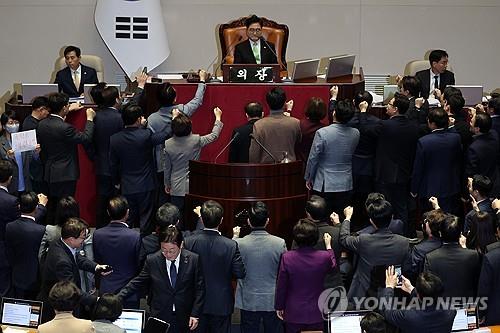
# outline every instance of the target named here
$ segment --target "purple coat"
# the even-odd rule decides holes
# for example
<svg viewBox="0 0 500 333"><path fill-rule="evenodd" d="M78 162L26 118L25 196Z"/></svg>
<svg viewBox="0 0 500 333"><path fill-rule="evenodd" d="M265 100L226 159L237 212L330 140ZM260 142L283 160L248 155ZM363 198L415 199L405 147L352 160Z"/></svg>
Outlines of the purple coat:
<svg viewBox="0 0 500 333"><path fill-rule="evenodd" d="M289 251L282 255L278 277L276 292L275 307L276 310L284 310L284 322L307 324L318 323L323 321L322 315L317 305L320 294L323 292L323 287L325 276L336 267L336 260L333 250L316 250L310 247L307 247Z"/></svg>

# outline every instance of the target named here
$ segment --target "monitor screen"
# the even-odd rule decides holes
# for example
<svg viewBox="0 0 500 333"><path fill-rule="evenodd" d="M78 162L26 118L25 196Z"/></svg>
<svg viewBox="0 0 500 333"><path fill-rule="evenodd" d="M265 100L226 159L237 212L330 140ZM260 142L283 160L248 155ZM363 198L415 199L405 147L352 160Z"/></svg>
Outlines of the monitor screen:
<svg viewBox="0 0 500 333"><path fill-rule="evenodd" d="M141 333L144 326L145 314L145 310L141 310L123 309L121 316L113 323L116 325L124 329L128 333Z"/></svg>
<svg viewBox="0 0 500 333"><path fill-rule="evenodd" d="M39 301L24 300L18 299L6 298L2 298L2 313L1 322L6 325L17 326L37 329L40 324L43 304L43 303Z"/></svg>
<svg viewBox="0 0 500 333"><path fill-rule="evenodd" d="M362 333L360 323L362 319L369 311L348 311L344 312L333 312L329 314L329 322L328 324L330 333Z"/></svg>
<svg viewBox="0 0 500 333"><path fill-rule="evenodd" d="M469 304L457 309L457 313L454 320L452 328L452 332L456 332L461 331L474 329L478 328L478 315L476 306L473 304Z"/></svg>
<svg viewBox="0 0 500 333"><path fill-rule="evenodd" d="M40 84L26 83L22 83L21 86L22 91L23 103L30 103L35 97L49 95L47 94L58 92L58 84Z"/></svg>
<svg viewBox="0 0 500 333"><path fill-rule="evenodd" d="M303 60L294 62L293 72L292 77L293 80L307 79L316 77L320 59L309 59L307 60Z"/></svg>
<svg viewBox="0 0 500 333"><path fill-rule="evenodd" d="M330 58L329 61L327 70L326 75L326 79L330 79L343 76L352 74L355 60L355 55L345 55L341 56L338 56Z"/></svg>

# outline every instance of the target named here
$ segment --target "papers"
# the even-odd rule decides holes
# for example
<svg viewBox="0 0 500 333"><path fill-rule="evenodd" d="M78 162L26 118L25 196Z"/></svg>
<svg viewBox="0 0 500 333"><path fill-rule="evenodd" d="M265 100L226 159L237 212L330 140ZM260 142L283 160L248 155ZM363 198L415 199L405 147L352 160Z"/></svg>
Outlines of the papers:
<svg viewBox="0 0 500 333"><path fill-rule="evenodd" d="M37 143L36 134L36 130L31 130L27 131L24 131L11 134L12 142L12 148L15 152L19 152L30 151L35 150Z"/></svg>
<svg viewBox="0 0 500 333"><path fill-rule="evenodd" d="M439 107L441 106L439 100L437 99L432 95L430 95L428 99L429 106L432 107Z"/></svg>
<svg viewBox="0 0 500 333"><path fill-rule="evenodd" d="M3 332L6 333L24 333L29 332L28 330L24 329L18 329L10 327L7 327L3 329Z"/></svg>
<svg viewBox="0 0 500 333"><path fill-rule="evenodd" d="M371 103L376 104L382 104L384 99L383 96L377 94L371 91L368 92L372 95L373 99L373 102Z"/></svg>
<svg viewBox="0 0 500 333"><path fill-rule="evenodd" d="M183 78L182 74L159 74L158 73L157 78L164 80L182 80Z"/></svg>

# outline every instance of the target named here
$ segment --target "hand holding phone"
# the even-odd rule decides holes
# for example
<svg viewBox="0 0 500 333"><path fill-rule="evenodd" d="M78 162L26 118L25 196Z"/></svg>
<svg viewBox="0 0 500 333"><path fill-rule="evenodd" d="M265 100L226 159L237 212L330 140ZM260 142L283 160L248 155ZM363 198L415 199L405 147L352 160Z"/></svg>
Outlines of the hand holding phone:
<svg viewBox="0 0 500 333"><path fill-rule="evenodd" d="M395 266L395 272L397 276L397 287L401 287L403 285L403 281L402 276L401 266Z"/></svg>

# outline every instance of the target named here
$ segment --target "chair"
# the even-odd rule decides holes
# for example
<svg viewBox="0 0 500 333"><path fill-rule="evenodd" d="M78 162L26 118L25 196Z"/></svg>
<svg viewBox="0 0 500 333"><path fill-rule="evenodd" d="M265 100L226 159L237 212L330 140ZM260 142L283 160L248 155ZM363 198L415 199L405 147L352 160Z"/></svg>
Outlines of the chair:
<svg viewBox="0 0 500 333"><path fill-rule="evenodd" d="M102 59L100 57L93 55L81 55L81 63L87 66L91 67L95 69L97 73L97 77L99 82L103 82L104 80L104 67ZM56 72L66 67L65 59L64 57L60 57L56 62L55 66L55 70Z"/></svg>
<svg viewBox="0 0 500 333"><path fill-rule="evenodd" d="M430 68L430 65L428 60L414 60L406 64L404 71L404 75L407 76L413 76L417 73L416 72Z"/></svg>
<svg viewBox="0 0 500 333"><path fill-rule="evenodd" d="M242 17L219 26L219 39L221 48L222 56L226 55L224 59L220 59L220 63L233 64L234 62L234 49L238 42L238 38L242 41L247 40L245 21L248 17ZM289 34L289 30L287 25L281 24L263 17L262 16L263 23L262 36L269 42L274 44L275 46L278 62L281 66L281 68L286 68L286 51Z"/></svg>

